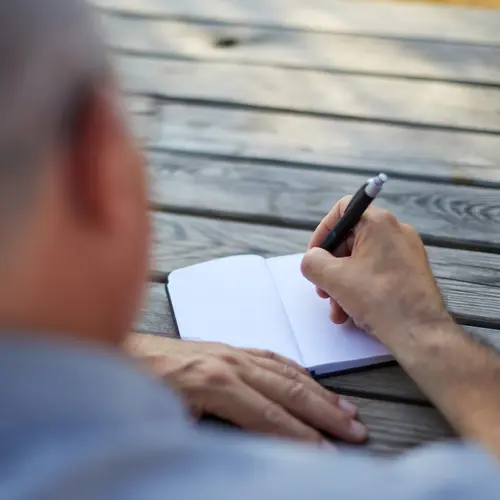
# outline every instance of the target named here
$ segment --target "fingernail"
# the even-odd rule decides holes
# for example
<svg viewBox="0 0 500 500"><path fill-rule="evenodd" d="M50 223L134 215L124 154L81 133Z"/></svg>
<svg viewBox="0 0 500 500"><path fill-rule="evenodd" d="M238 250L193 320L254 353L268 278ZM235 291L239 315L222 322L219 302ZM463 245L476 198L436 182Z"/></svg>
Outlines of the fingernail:
<svg viewBox="0 0 500 500"><path fill-rule="evenodd" d="M339 398L338 401L338 406L343 410L350 415L354 417L357 414L358 408L353 404L349 401L343 398Z"/></svg>
<svg viewBox="0 0 500 500"><path fill-rule="evenodd" d="M366 427L361 423L359 421L353 420L352 421L349 428L349 433L352 437L353 439L361 441L366 439L368 435L368 431Z"/></svg>

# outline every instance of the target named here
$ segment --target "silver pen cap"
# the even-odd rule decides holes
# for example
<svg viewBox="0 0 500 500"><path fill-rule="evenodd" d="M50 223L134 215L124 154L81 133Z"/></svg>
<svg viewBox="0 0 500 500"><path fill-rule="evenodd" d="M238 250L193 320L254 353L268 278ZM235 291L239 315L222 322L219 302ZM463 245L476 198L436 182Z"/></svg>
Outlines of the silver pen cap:
<svg viewBox="0 0 500 500"><path fill-rule="evenodd" d="M372 198L376 197L382 189L384 185L388 180L388 176L382 173L377 176L369 180L367 186L365 190L365 194Z"/></svg>

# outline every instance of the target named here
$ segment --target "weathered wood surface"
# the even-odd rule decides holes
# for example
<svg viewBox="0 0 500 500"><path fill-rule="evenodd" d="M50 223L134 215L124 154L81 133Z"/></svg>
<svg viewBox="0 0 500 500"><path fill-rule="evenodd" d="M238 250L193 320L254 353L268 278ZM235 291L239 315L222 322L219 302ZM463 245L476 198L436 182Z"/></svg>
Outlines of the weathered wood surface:
<svg viewBox="0 0 500 500"><path fill-rule="evenodd" d="M97 5L106 9L134 14L144 17L160 17L203 20L211 22L236 23L270 26L280 26L317 31L329 31L385 37L436 39L443 41L456 41L487 44L498 44L500 40L500 14L490 10L480 10L412 4L397 4L386 2L365 2L338 0L315 0L305 3L300 0L272 0L265 2L250 2L246 0L213 0L207 3L196 0L93 0Z"/></svg>
<svg viewBox="0 0 500 500"><path fill-rule="evenodd" d="M159 140L160 124L160 120L159 109L154 98L145 96L126 96L124 100L126 113L133 133L137 140L145 147Z"/></svg>
<svg viewBox="0 0 500 500"><path fill-rule="evenodd" d="M333 33L310 32L259 26L216 24L202 22L167 20L160 18L144 18L105 14L101 19L112 48L123 52L170 58L181 58L194 61L221 61L243 64L261 64L285 67L295 67L367 74L448 80L486 84L496 84L500 82L500 47L487 45L442 43L424 40L395 39Z"/></svg>
<svg viewBox="0 0 500 500"><path fill-rule="evenodd" d="M157 206L174 207L178 210L208 210L221 214L230 214L244 218L313 230L337 200L356 191L365 180L366 176L348 173L318 171L222 160L164 153L149 154L149 168L151 191L151 198ZM394 213L399 219L416 227L427 240L479 248L489 248L495 250L500 244L500 200L498 190L482 188L392 179L390 186L377 200L377 205Z"/></svg>
<svg viewBox="0 0 500 500"><path fill-rule="evenodd" d="M358 406L360 419L366 424L370 431L370 442L363 447L378 453L390 453L401 452L418 445L444 440L453 436L453 432L440 414L435 409L385 401L353 397L347 397Z"/></svg>
<svg viewBox="0 0 500 500"><path fill-rule="evenodd" d="M451 182L473 181L478 182L490 181L500 183L500 137L491 135L420 129L346 120L334 120L276 112L270 112L168 103L159 108L159 125L158 140L153 146L194 153L224 155L232 157L258 159L280 162L292 162L296 166L312 166L325 169L343 168L352 171L382 170L399 177L407 175L441 179Z"/></svg>
<svg viewBox="0 0 500 500"><path fill-rule="evenodd" d="M154 225L154 241L153 264L154 274L158 280L164 280L167 274L176 268L194 264L206 260L237 254L253 253L266 256L303 252L310 237L310 231L282 228L277 228L261 225L181 215L156 213L153 219ZM432 267L440 285L450 311L460 319L469 323L495 325L500 325L500 289L499 285L500 257L492 254L433 247L427 247Z"/></svg>
<svg viewBox="0 0 500 500"><path fill-rule="evenodd" d="M453 431L436 410L431 408L358 397L347 395L345 397L359 407L359 419L366 424L370 431L369 442L360 446L349 445L336 441L335 444L341 452L345 450L353 451L370 452L379 455L391 455L397 452L402 452L419 445L446 440L454 437ZM215 424L224 426L224 422L216 419ZM205 420L212 424L214 419L209 417ZM232 424L228 426L234 431Z"/></svg>
<svg viewBox="0 0 500 500"><path fill-rule="evenodd" d="M489 88L435 81L417 81L377 76L366 76L262 66L241 65L221 62L191 62L122 55L115 58L118 72L125 83L125 88L131 92L155 94L178 100L234 104L267 109L278 109L330 117L341 117L399 124L409 124L420 127L440 127L500 133L500 88Z"/></svg>

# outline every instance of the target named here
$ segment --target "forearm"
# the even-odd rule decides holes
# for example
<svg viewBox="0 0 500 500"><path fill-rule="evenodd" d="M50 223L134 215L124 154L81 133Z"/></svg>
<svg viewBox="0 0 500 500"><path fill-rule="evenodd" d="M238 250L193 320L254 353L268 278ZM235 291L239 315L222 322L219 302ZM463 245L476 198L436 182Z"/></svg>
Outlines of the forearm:
<svg viewBox="0 0 500 500"><path fill-rule="evenodd" d="M477 342L451 321L420 327L398 337L408 339L401 342L396 342L394 348L395 355L401 365L448 420L455 429L463 436L481 444L500 458L500 358L498 354Z"/></svg>

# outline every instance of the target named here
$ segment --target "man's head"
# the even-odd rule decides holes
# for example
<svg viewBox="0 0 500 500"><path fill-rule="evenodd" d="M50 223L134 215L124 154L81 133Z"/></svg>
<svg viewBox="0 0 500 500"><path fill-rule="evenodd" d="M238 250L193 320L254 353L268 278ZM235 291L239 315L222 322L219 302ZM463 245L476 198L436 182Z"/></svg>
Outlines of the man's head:
<svg viewBox="0 0 500 500"><path fill-rule="evenodd" d="M147 270L147 205L142 160L126 125L102 40L89 7L81 0L3 0L0 4L0 328L36 331L116 342L125 334L133 318Z"/></svg>

